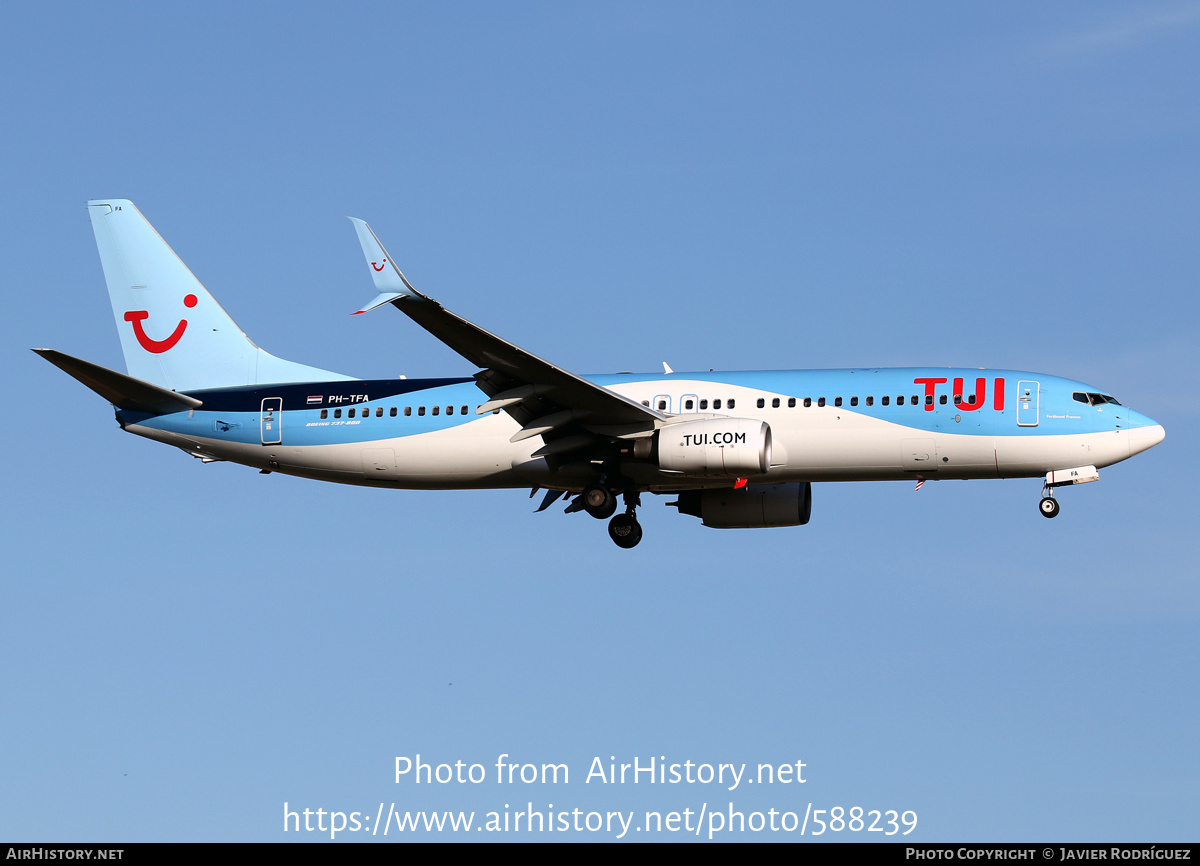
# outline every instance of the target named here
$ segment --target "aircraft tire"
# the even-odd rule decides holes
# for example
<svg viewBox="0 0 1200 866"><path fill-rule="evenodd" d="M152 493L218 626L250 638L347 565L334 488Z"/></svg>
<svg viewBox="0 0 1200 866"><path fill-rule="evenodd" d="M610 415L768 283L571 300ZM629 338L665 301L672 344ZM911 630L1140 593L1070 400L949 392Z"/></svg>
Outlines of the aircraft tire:
<svg viewBox="0 0 1200 866"><path fill-rule="evenodd" d="M593 517L599 519L607 519L613 515L617 507L617 497L605 487L597 485L587 487L581 494L585 510Z"/></svg>
<svg viewBox="0 0 1200 866"><path fill-rule="evenodd" d="M635 547L642 539L643 531L635 516L631 514L620 514L613 518L609 524L609 534L613 541L621 548L628 549Z"/></svg>
<svg viewBox="0 0 1200 866"><path fill-rule="evenodd" d="M1053 518L1057 516L1060 510L1060 505L1053 497L1043 497L1040 502L1039 506L1041 514L1047 518Z"/></svg>

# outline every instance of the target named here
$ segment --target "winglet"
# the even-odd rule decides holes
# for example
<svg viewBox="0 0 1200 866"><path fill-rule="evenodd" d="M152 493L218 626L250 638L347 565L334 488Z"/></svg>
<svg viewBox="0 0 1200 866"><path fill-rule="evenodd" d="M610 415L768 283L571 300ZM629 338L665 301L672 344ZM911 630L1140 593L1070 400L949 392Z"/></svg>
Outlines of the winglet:
<svg viewBox="0 0 1200 866"><path fill-rule="evenodd" d="M389 292L385 292L379 294L370 302L362 308L351 315L359 315L373 310L398 298L405 297L406 293Z"/></svg>
<svg viewBox="0 0 1200 866"><path fill-rule="evenodd" d="M360 219L348 217L353 223L378 293L372 301L354 314L364 313L402 297L412 297L427 298L412 286L396 265L368 224Z"/></svg>

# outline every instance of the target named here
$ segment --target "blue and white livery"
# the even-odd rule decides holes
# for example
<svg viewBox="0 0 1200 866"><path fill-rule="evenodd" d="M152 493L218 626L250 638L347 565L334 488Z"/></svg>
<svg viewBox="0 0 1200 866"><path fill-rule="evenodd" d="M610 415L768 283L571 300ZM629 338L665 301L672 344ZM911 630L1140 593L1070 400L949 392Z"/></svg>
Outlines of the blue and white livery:
<svg viewBox="0 0 1200 866"><path fill-rule="evenodd" d="M177 447L206 462L226 460L261 469L340 483L413 489L533 488L546 490L539 512L566 495L568 512L585 511L609 522L609 534L620 547L635 547L643 534L635 512L643 492L677 494L671 505L715 528L801 526L810 520L812 482L999 478L1042 477L1041 513L1057 516L1056 487L1098 480L1100 470L1162 442L1164 428L1086 383L1023 371L925 368L679 373L578 376L520 349L443 308L411 285L365 221L352 219L378 294L360 313L391 304L475 365L475 375L440 379L363 380L275 358L251 342L129 200L102 200L88 205L128 372L119 373L50 349L34 350L112 403L121 429Z"/></svg>

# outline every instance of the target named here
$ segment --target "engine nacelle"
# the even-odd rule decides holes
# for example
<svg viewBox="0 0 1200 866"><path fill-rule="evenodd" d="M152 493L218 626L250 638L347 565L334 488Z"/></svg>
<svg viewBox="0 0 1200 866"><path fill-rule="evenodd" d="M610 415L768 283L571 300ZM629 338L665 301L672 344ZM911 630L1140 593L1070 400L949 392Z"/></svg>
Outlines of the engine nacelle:
<svg viewBox="0 0 1200 866"><path fill-rule="evenodd" d="M659 465L662 469L694 476L713 476L744 477L766 473L770 467L771 453L771 432L768 424L757 419L720 418L685 422L666 426L659 431L658 450Z"/></svg>
<svg viewBox="0 0 1200 866"><path fill-rule="evenodd" d="M716 528L763 528L804 525L810 520L812 500L810 482L752 486L739 490L725 489L681 492L675 504L681 513L700 517L705 526Z"/></svg>

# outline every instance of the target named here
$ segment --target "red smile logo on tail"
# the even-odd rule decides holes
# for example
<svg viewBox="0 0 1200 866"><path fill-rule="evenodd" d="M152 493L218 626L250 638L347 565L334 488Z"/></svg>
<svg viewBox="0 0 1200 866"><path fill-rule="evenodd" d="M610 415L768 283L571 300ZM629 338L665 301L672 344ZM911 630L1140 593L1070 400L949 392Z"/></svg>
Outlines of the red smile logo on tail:
<svg viewBox="0 0 1200 866"><path fill-rule="evenodd" d="M387 260L385 258L377 266L375 262L370 263L374 270L378 272L383 270Z"/></svg>
<svg viewBox="0 0 1200 866"><path fill-rule="evenodd" d="M182 336L188 324L186 319L180 320L172 333L165 339L160 341L154 340L147 335L143 327L142 323L149 315L148 311L129 311L124 314L124 320L131 323L136 337L139 343L146 351L157 354L166 352L175 346ZM183 301L188 308L196 307L197 301L196 295L188 294Z"/></svg>

